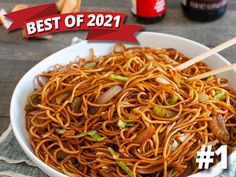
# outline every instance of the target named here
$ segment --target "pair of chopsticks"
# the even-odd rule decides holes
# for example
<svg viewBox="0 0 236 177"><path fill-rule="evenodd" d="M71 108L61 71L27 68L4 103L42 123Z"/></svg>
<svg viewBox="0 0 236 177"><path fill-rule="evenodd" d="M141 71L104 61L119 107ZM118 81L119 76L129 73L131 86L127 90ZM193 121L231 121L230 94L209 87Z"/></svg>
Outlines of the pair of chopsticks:
<svg viewBox="0 0 236 177"><path fill-rule="evenodd" d="M186 62L181 64L176 67L174 67L178 70L182 70L196 63L205 59L210 56L219 52L235 44L236 44L236 37L233 38L215 47L208 51L197 56ZM205 73L192 77L189 78L189 80L196 79L202 79L210 76L213 75L225 72L233 69L236 68L236 63L232 64L227 66L221 67Z"/></svg>

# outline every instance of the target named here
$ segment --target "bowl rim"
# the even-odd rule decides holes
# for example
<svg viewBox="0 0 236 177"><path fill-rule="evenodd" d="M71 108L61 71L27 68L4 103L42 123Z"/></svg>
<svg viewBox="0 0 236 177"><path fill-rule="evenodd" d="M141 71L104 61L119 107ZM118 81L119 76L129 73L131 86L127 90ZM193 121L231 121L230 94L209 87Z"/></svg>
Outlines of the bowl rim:
<svg viewBox="0 0 236 177"><path fill-rule="evenodd" d="M47 174L48 173L44 171L49 171L52 175L52 172L56 176L61 176L66 177L66 175L62 173L51 167L38 158L27 146L23 141L23 140L20 134L18 133L16 124L14 118L15 117L13 112L15 107L14 106L14 102L17 92L19 88L24 82L23 82L28 75L34 70L34 68L48 61L56 55L60 54L60 53L64 52L64 50L75 47L77 44L75 44L75 45L66 47L48 56L37 63L26 72L20 79L15 87L15 88L12 95L10 103L10 121L12 126L13 132L21 148L28 157L42 170ZM138 35L136 36L149 35L158 35L164 37L169 37L175 39L179 39L187 43L191 43L207 50L211 49L210 48L202 44L184 37L178 36L171 34L160 33L154 32L140 32L136 34ZM222 56L218 54L215 55L220 58L221 58L226 65L230 65L230 62ZM89 42L85 40L78 44L86 44ZM236 151L232 152L228 158L234 154L235 156L236 152ZM202 173L200 172L197 173L190 176L193 176ZM212 166L214 167L219 164L219 163ZM100 43L99 40L98 42L94 42L96 43Z"/></svg>

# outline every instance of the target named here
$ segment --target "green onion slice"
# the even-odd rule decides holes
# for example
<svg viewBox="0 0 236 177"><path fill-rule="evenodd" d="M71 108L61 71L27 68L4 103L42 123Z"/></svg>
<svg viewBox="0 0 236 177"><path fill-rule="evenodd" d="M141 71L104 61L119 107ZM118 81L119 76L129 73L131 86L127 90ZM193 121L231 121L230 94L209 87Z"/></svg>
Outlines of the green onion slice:
<svg viewBox="0 0 236 177"><path fill-rule="evenodd" d="M123 81L128 81L129 79L129 78L124 76L113 74L112 73L110 77L113 79Z"/></svg>

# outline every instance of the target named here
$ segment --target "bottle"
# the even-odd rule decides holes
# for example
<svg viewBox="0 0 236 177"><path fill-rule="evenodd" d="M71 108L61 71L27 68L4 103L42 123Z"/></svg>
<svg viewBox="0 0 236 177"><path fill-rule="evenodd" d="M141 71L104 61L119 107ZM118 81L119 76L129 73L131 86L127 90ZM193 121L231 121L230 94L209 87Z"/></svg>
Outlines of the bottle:
<svg viewBox="0 0 236 177"><path fill-rule="evenodd" d="M166 9L166 1L164 0L131 0L132 4L131 10L133 14L136 18L137 22L145 24L150 24L155 23L161 20L162 20L165 15Z"/></svg>
<svg viewBox="0 0 236 177"><path fill-rule="evenodd" d="M184 11L185 15L191 19L201 21L212 21L217 19L223 16L227 8L228 0L182 0L182 3L181 3L183 11Z"/></svg>

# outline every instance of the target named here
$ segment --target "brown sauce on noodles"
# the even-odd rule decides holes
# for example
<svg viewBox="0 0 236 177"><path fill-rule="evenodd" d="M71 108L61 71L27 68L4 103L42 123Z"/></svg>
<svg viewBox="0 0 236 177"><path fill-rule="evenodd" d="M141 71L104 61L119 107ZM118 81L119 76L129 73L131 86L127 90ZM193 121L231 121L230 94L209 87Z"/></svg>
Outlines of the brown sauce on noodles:
<svg viewBox="0 0 236 177"><path fill-rule="evenodd" d="M195 157L196 153L203 144L213 144L213 150L226 143L230 152L236 144L236 124L235 117L236 95L234 90L226 85L229 81L212 76L206 79L187 81L188 77L200 74L210 70L206 64L200 62L180 72L173 68L189 59L175 49L154 49L146 47L137 47L127 48L122 45L117 45L110 54L98 57L94 54L88 59L81 59L65 66L57 65L51 70L38 75L37 79L40 89L36 89L29 98L29 102L26 107L27 128L29 133L31 144L38 158L53 168L69 176L93 177L98 176L110 177L141 176L157 177L162 176L184 176L198 172Z"/></svg>

